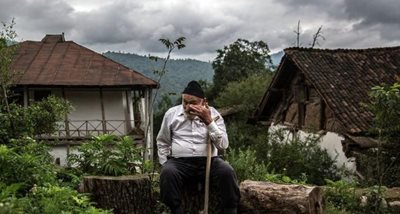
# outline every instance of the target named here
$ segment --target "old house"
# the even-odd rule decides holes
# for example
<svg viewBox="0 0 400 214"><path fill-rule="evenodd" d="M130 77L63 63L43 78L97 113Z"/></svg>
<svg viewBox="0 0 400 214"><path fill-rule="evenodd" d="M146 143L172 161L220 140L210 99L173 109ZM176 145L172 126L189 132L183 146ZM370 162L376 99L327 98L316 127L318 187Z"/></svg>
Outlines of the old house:
<svg viewBox="0 0 400 214"><path fill-rule="evenodd" d="M370 102L368 94L373 86L385 84L393 84L400 79L400 47L361 49L357 50L343 49L330 50L324 49L292 48L285 49L285 53L272 81L253 116L254 121L268 125L272 124L281 124L296 130L326 131L322 144L328 149L333 149L339 152L343 150L347 157L353 156L354 152L375 146L377 140L367 134L372 124L374 115L369 110L366 105ZM338 158L346 158L343 153Z"/></svg>
<svg viewBox="0 0 400 214"><path fill-rule="evenodd" d="M152 149L152 111L150 106L152 94L152 90L159 86L156 82L135 71L130 69L72 41L66 41L63 35L47 35L40 41L27 41L20 43L11 70L17 74L15 92L20 93L20 103L26 106L50 95L61 97L67 100L73 105L74 109L71 113L65 116L65 120L60 122L59 131L51 135L38 137L44 139L57 142L57 146L53 148L53 155L61 160L61 164L65 164L65 158L69 150L69 146L80 142L94 135L107 134L112 134L120 136L127 135L133 136L137 142L145 144L148 149ZM151 158L152 151L147 155Z"/></svg>

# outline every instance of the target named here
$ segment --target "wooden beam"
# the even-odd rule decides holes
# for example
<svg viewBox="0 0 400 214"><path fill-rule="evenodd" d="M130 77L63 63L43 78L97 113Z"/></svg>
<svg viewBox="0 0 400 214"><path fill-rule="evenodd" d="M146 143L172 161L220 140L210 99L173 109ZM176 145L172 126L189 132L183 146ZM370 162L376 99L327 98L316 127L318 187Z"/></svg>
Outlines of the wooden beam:
<svg viewBox="0 0 400 214"><path fill-rule="evenodd" d="M132 128L131 126L130 119L130 109L129 94L128 90L125 90L125 94L124 92L125 98L125 105L126 103L125 108L126 108L125 111L125 125L126 133L124 134L128 134Z"/></svg>
<svg viewBox="0 0 400 214"><path fill-rule="evenodd" d="M320 100L320 125L319 129L322 130L324 130L326 127L326 115L325 108L326 108L324 100L321 97Z"/></svg>
<svg viewBox="0 0 400 214"><path fill-rule="evenodd" d="M70 137L69 122L68 113L66 113L64 117L65 121L64 119L66 133L66 137ZM62 97L65 101L67 100L65 92L65 88L63 86L61 89L62 93Z"/></svg>
<svg viewBox="0 0 400 214"><path fill-rule="evenodd" d="M107 132L106 125L105 111L104 102L103 90L101 87L100 90L100 102L101 106L102 118L102 124L103 134L107 134L105 133Z"/></svg>

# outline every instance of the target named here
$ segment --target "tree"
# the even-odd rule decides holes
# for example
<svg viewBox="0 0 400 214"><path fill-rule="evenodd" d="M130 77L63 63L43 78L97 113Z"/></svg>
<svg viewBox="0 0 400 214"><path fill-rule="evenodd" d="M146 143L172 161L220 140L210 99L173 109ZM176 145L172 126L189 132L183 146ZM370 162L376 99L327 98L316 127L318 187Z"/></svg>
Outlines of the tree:
<svg viewBox="0 0 400 214"><path fill-rule="evenodd" d="M237 109L236 119L242 119L246 122L258 105L264 93L272 78L272 72L266 72L261 74L253 74L246 78L239 81L233 82L229 82L224 89L215 100L215 104L220 107L233 107Z"/></svg>
<svg viewBox="0 0 400 214"><path fill-rule="evenodd" d="M272 64L269 54L270 51L267 44L265 42L261 41L250 42L249 40L239 39L228 46L226 46L222 49L217 50L218 55L212 63L215 72L213 80L214 84L213 88L211 90L211 99L215 98L229 82L241 80L253 74L259 73L263 73L268 71L265 65Z"/></svg>
<svg viewBox="0 0 400 214"><path fill-rule="evenodd" d="M13 28L15 24L14 18L9 25L3 21L2 24L3 29L0 33L0 82L1 88L0 90L1 104L4 104L6 109L7 113L10 114L10 109L8 100L9 96L9 90L13 82L13 78L15 75L10 69L11 64L12 62L12 58L16 50L17 46L18 45L14 45L10 47L8 46L8 42L13 42L17 35Z"/></svg>
<svg viewBox="0 0 400 214"><path fill-rule="evenodd" d="M370 95L371 103L369 107L374 116L373 125L371 128L370 135L378 137L378 143L377 148L368 150L366 159L361 158L359 161L361 162L360 166L366 166L366 175L368 184L372 184L382 186L382 185L389 186L399 186L400 184L399 178L400 174L400 111L398 107L400 104L400 83L398 82L392 85L378 86L373 87ZM363 162L364 160L367 164Z"/></svg>
<svg viewBox="0 0 400 214"><path fill-rule="evenodd" d="M315 45L320 45L319 43L319 39L325 40L325 37L321 34L323 34L322 29L323 26L321 25L318 29L316 33L314 35L313 33L313 38L311 43L309 44L311 49L315 47ZM301 31L300 20L299 20L297 25L297 29L293 31L296 35L296 47L300 47L302 44L300 42Z"/></svg>

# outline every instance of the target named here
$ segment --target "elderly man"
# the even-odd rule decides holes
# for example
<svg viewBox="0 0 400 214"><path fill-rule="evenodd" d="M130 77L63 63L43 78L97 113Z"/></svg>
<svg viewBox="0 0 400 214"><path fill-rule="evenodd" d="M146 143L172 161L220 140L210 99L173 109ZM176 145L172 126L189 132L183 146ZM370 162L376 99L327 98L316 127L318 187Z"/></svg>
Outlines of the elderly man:
<svg viewBox="0 0 400 214"><path fill-rule="evenodd" d="M171 210L173 214L179 214L184 213L181 207L181 194L182 188L186 182L192 179L204 178L206 166L207 146L208 137L212 143L212 157L210 177L211 184L220 191L224 213L234 214L238 205L240 197L240 193L235 173L232 167L217 155L217 149L226 149L229 144L223 119L216 109L208 106L204 93L199 83L191 80L182 93L182 104L171 108L165 113L160 130L157 137L158 154L160 162L162 166L160 178L161 199ZM219 116L221 118L215 121L213 119Z"/></svg>

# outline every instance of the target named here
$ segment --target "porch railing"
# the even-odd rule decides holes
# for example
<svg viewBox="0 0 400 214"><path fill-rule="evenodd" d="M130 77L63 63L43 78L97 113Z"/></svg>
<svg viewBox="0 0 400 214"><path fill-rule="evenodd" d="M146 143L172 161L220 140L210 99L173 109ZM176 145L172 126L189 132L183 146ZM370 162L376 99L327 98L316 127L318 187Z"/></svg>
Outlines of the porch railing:
<svg viewBox="0 0 400 214"><path fill-rule="evenodd" d="M52 134L39 136L42 138L87 138L92 136L96 136L104 134L111 134L119 136L122 136L130 134L131 135L138 134L133 131L138 129L134 127L137 121L129 120L68 120L59 122L58 123L58 130Z"/></svg>

